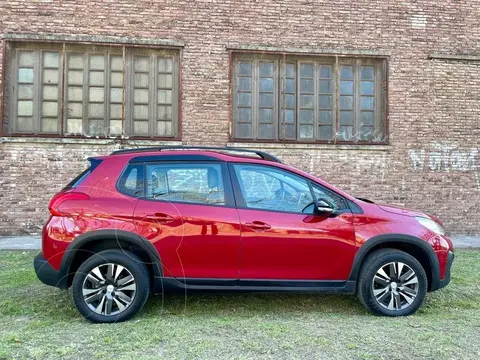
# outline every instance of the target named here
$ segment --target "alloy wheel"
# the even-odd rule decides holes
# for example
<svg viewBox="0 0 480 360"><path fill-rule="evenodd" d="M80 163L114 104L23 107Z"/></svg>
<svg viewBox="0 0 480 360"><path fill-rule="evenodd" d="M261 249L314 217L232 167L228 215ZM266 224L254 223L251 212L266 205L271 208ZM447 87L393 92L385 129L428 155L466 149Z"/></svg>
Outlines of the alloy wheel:
<svg viewBox="0 0 480 360"><path fill-rule="evenodd" d="M130 271L122 265L111 263L105 263L94 268L90 271L83 282L82 291L83 298L87 306L94 312L100 315L108 316L117 315L123 312L130 306L134 299L137 289L137 285L135 279Z"/></svg>
<svg viewBox="0 0 480 360"><path fill-rule="evenodd" d="M402 262L391 262L384 265L378 269L372 281L373 295L380 306L392 311L398 311L408 308L414 301L417 296L419 288L419 284L417 275L411 267Z"/></svg>

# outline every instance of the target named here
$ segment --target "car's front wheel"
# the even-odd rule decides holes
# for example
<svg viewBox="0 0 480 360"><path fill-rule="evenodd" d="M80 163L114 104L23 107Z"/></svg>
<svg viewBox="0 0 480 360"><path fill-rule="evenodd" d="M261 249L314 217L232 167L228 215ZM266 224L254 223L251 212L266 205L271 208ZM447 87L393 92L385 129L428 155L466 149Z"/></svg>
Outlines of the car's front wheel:
<svg viewBox="0 0 480 360"><path fill-rule="evenodd" d="M412 314L417 311L422 304L426 295L428 282L425 271L420 263L411 255L402 251L394 249L381 249L369 255L364 264L361 271L357 290L360 301L368 310L376 314L390 316L406 316Z"/></svg>
<svg viewBox="0 0 480 360"><path fill-rule="evenodd" d="M144 263L135 255L127 251L114 249L102 251L91 256L80 266L75 275L72 284L72 291L75 304L82 315L92 322L103 323L119 322L127 320L136 314L144 305L148 298L150 290L149 272Z"/></svg>

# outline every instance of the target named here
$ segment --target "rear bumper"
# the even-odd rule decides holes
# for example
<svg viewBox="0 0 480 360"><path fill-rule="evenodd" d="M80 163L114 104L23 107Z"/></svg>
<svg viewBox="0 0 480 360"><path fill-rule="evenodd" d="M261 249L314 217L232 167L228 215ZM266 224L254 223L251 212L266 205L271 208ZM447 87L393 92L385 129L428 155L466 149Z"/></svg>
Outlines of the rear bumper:
<svg viewBox="0 0 480 360"><path fill-rule="evenodd" d="M36 274L39 280L43 283L47 285L54 286L60 288L66 288L65 283L60 277L59 272L54 269L45 259L41 253L35 257L34 262L34 266Z"/></svg>
<svg viewBox="0 0 480 360"><path fill-rule="evenodd" d="M454 257L455 257L453 252L449 250L448 254L446 270L444 278L441 280L439 280L437 290L442 288L446 286L450 283L451 279L451 268L453 263Z"/></svg>

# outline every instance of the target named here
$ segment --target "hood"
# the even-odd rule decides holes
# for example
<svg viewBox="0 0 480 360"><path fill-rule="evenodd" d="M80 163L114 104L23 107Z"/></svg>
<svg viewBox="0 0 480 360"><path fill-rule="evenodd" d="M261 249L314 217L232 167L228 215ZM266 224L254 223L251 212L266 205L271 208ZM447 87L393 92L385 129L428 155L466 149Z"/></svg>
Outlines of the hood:
<svg viewBox="0 0 480 360"><path fill-rule="evenodd" d="M385 204L376 204L384 211L396 214L408 216L413 217L418 216L431 218L430 216L422 212L415 210L406 208L401 206Z"/></svg>

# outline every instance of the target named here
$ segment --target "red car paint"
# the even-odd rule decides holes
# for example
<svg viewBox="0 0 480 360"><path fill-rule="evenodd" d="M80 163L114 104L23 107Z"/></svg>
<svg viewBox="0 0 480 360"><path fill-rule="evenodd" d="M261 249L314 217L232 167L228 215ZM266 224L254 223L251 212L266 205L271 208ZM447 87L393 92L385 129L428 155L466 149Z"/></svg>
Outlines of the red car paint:
<svg viewBox="0 0 480 360"><path fill-rule="evenodd" d="M164 276L182 278L329 280L348 280L356 252L372 237L384 234L405 234L421 239L432 246L440 262L440 279L445 277L448 252L454 249L448 237L436 234L419 224L415 216L429 217L420 212L383 205L379 205L359 200L311 175L283 164L258 159L228 155L217 152L194 150L182 150L182 155L208 155L227 162L266 165L286 170L324 186L356 204L364 213L345 213L335 217L248 209L232 207L163 202L134 198L117 191L117 179L133 157L178 155L178 151L130 153L94 158L102 161L80 185L72 189L66 189L51 201L51 215L43 229L42 244L43 256L56 271L60 269L64 254L69 244L80 235L103 229L121 230L138 234L152 243L161 258Z"/></svg>

